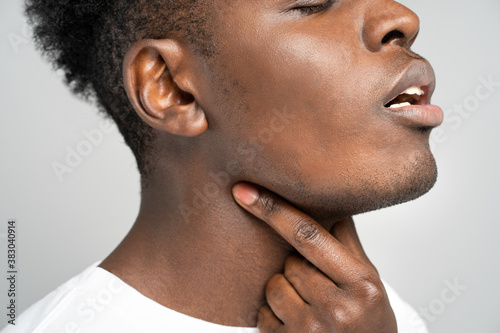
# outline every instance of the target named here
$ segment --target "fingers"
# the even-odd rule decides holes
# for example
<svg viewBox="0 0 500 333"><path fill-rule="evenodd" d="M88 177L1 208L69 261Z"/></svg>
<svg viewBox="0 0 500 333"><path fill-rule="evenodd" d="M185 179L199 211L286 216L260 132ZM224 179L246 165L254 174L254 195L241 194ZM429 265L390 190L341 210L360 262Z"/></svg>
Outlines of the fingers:
<svg viewBox="0 0 500 333"><path fill-rule="evenodd" d="M314 266L306 259L298 254L289 255L285 263L284 275L285 277L305 302L312 306L323 306L335 299L339 299L340 295L340 290L333 281Z"/></svg>
<svg viewBox="0 0 500 333"><path fill-rule="evenodd" d="M268 280L266 287L266 299L274 314L284 323L289 323L294 319L293 317L294 313L299 312L307 306L307 305L283 274L276 274Z"/></svg>
<svg viewBox="0 0 500 333"><path fill-rule="evenodd" d="M257 325L259 332L264 333L271 333L278 332L283 325L283 323L276 316L267 304L259 309L258 316L258 321Z"/></svg>
<svg viewBox="0 0 500 333"><path fill-rule="evenodd" d="M343 332L366 328L363 332L396 332L395 318L382 283L373 266L368 259L360 243L352 218L348 218L334 225L329 233L308 215L298 210L276 195L263 188L244 183L234 186L233 193L236 201L246 210L266 223L303 255L290 255L285 263L284 273L273 276L266 286L266 297L268 305L260 309L258 316L258 327L260 332Z"/></svg>
<svg viewBox="0 0 500 333"><path fill-rule="evenodd" d="M248 211L269 225L303 255L307 259L334 281L342 284L346 284L366 269L366 265L315 221L274 194L261 188L257 188L247 183L241 183L233 186L233 194L237 202Z"/></svg>

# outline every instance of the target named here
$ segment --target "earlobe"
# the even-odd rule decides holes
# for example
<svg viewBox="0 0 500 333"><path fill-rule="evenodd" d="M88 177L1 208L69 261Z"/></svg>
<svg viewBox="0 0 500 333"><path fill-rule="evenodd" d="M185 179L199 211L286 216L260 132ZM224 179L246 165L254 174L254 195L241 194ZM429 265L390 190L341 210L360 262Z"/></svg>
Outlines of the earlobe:
<svg viewBox="0 0 500 333"><path fill-rule="evenodd" d="M205 113L194 96L196 96L195 85L193 81L194 77L188 70L192 67L185 63L189 60L181 46L174 40L165 39L161 40L142 40L134 43L125 56L123 68L125 88L131 102L139 116L149 125L157 130L181 136L192 137L203 134L208 127Z"/></svg>

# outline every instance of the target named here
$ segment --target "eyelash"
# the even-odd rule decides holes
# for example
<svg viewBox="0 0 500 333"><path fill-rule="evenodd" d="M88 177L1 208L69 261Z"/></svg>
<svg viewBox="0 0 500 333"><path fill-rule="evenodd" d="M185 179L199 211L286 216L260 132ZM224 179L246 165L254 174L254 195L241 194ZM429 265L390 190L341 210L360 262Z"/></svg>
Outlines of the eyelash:
<svg viewBox="0 0 500 333"><path fill-rule="evenodd" d="M313 14L327 9L331 7L335 1L336 0L328 0L328 1L322 4L314 6L310 6L298 7L294 8L294 9L304 13L305 14Z"/></svg>

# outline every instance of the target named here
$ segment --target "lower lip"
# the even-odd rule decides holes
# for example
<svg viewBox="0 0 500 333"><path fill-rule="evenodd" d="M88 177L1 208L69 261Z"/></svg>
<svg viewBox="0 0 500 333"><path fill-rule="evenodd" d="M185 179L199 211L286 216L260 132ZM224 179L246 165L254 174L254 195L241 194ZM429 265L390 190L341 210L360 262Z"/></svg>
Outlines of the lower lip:
<svg viewBox="0 0 500 333"><path fill-rule="evenodd" d="M418 127L436 127L442 124L444 118L444 114L441 108L435 105L413 105L397 108L384 108L389 111L390 111L397 121L407 126Z"/></svg>

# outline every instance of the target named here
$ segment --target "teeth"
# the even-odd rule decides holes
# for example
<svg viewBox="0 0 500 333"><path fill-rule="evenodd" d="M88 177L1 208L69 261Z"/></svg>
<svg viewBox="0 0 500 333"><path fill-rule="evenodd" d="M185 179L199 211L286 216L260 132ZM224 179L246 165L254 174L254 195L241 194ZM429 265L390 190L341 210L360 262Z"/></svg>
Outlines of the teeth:
<svg viewBox="0 0 500 333"><path fill-rule="evenodd" d="M423 89L418 86L413 86L407 89L399 95L385 107L394 108L399 108L409 106L418 102L422 97L425 93Z"/></svg>
<svg viewBox="0 0 500 333"><path fill-rule="evenodd" d="M420 96L424 94L424 92L420 87L414 86L413 86L404 91L402 94L413 95L418 95Z"/></svg>
<svg viewBox="0 0 500 333"><path fill-rule="evenodd" d="M397 104L393 104L388 107L391 108L397 108L402 107L409 106L412 104L408 102L402 102L404 103Z"/></svg>

